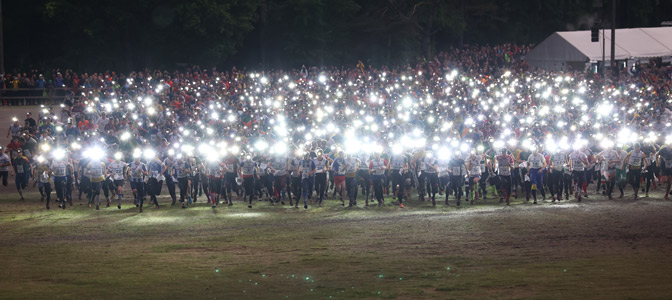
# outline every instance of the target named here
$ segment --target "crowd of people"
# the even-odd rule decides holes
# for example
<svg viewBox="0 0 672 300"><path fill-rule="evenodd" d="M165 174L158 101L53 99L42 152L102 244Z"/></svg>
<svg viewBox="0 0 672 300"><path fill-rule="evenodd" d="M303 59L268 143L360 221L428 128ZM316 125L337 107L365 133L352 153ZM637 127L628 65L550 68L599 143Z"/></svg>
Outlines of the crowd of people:
<svg viewBox="0 0 672 300"><path fill-rule="evenodd" d="M627 184L632 186L635 198L665 180L666 200L672 180L672 151L665 145L671 141L672 67L660 65L637 66L606 77L584 71L548 71L532 69L521 59L530 46L509 45L471 46L438 54L434 59L414 65L375 68L360 62L352 67L316 67L287 70L250 71L236 68L224 71L194 67L181 71L146 70L125 74L114 72L76 74L69 70L53 75L71 95L58 107L46 107L28 114L22 124L16 117L7 131L12 140L0 158L0 172L5 187L12 175L20 198L29 184L37 185L48 210L53 187L60 208L73 205L73 198L85 198L90 207L110 206L115 197L120 210L125 192L141 212L147 199L156 209L165 184L171 204L186 208L200 200L214 207L242 202L251 208L257 199L273 205L322 206L329 197L344 206L388 205L384 197L391 194L393 204L402 207L408 201L426 201L436 206L437 198L444 198L444 205L466 203L473 205L489 200L509 205L512 197L529 202L583 200L589 197L591 184L610 200L616 188L623 198Z"/></svg>

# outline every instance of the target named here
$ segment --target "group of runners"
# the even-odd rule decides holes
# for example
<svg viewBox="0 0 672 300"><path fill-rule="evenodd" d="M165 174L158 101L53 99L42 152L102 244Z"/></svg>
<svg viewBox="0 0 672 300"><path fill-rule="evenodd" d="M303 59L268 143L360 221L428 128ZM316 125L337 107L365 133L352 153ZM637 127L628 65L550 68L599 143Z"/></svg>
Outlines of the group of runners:
<svg viewBox="0 0 672 300"><path fill-rule="evenodd" d="M110 206L114 201L120 210L125 193L142 212L146 200L157 209L161 206L159 199L165 184L170 204L186 208L200 200L214 208L220 205L246 204L250 208L258 201L306 208L310 205L323 206L328 199L334 199L343 206L357 206L358 197L362 206L386 204L386 199L403 208L407 201L426 201L433 206L443 198L444 205L467 203L471 205L489 202L511 204L511 196L536 204L541 200L562 201L575 200L579 202L589 197L591 183L595 188L595 193L612 200L616 189L620 193L618 198L622 198L629 183L637 200L641 191L648 197L651 188L661 183L668 200L672 175L672 149L668 146L635 143L626 149L614 147L597 152L585 148L547 153L541 146L531 149L483 148L449 154L428 150L410 152L396 151L351 153L341 145L328 145L326 140L319 140L306 147L297 148L293 153L257 155L246 153L213 158L206 155L176 155L171 151L165 153L137 154L126 160L116 144L101 146L78 157L61 149L38 155L31 161L20 151L0 155L0 172L6 187L8 176L14 176L18 194L23 200L23 192L31 183L38 186L41 197L49 210L54 189L59 209L73 206L73 198L85 199L90 207Z"/></svg>

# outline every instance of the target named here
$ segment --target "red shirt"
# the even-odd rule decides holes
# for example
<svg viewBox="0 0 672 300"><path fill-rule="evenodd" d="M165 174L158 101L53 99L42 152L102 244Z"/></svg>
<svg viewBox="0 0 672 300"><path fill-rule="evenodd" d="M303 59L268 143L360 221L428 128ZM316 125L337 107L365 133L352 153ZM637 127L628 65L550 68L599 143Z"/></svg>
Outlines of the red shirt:
<svg viewBox="0 0 672 300"><path fill-rule="evenodd" d="M16 150L21 149L22 144L21 143L17 141L16 143L12 142L9 143L6 148L9 150Z"/></svg>

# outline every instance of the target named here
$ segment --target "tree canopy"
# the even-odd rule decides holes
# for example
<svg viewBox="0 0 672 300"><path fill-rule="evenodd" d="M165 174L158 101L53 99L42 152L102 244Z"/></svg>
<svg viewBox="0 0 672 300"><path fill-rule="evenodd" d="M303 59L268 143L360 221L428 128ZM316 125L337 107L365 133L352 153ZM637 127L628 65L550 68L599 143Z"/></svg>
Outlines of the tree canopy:
<svg viewBox="0 0 672 300"><path fill-rule="evenodd" d="M506 0L200 0L187 1L167 0L102 0L93 2L81 0L26 0L3 2L6 70L51 67L72 68L82 71L108 69L127 70L142 68L173 68L181 64L197 64L205 66L246 66L254 68L295 67L302 65L353 65L359 60L375 65L412 63L430 58L443 49L474 43L537 43L554 31L586 29L596 24L610 26L611 0L595 1L555 0L542 1ZM637 27L656 26L667 17L664 12L672 11L672 0L654 1L617 1L617 27Z"/></svg>

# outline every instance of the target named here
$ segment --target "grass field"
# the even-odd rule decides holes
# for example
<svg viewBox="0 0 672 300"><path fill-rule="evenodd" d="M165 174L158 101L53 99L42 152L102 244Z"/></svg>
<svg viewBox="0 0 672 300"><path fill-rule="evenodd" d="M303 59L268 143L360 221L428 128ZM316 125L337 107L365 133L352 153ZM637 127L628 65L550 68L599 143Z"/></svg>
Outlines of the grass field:
<svg viewBox="0 0 672 300"><path fill-rule="evenodd" d="M607 200L595 195L580 205L574 202L535 205L514 201L511 207L500 206L493 202L460 208L440 206L433 208L426 202L412 201L404 210L394 206L347 209L331 199L324 208L296 209L259 202L250 210L240 202L230 208L222 206L215 211L202 202L188 209L166 206L158 210L148 208L140 215L127 197L121 211L113 207L96 211L76 201L74 208L45 210L34 191L22 202L16 200L15 192L6 188L0 198L0 299L412 299L488 299L511 298L551 299L672 299L672 201L663 200L659 192L644 200Z"/></svg>

